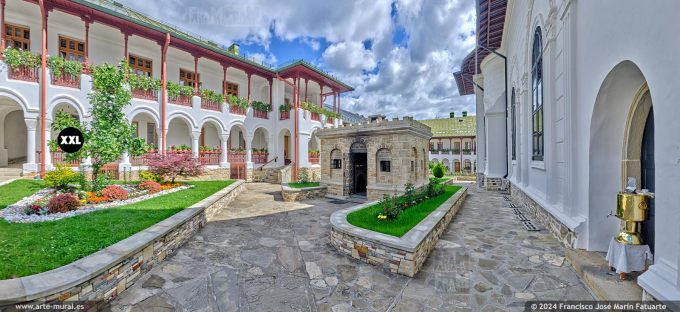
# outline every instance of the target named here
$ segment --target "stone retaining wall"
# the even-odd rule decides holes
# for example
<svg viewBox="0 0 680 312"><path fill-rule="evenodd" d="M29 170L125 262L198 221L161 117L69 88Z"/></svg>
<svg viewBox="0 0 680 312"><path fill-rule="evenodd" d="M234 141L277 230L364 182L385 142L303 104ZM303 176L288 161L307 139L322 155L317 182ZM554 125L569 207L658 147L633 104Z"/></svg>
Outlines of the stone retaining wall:
<svg viewBox="0 0 680 312"><path fill-rule="evenodd" d="M274 184L279 184L281 183L280 179L281 177L280 173L281 167L277 167L275 168L268 168L254 169L253 174L253 182L264 182Z"/></svg>
<svg viewBox="0 0 680 312"><path fill-rule="evenodd" d="M555 237L559 241L565 246L573 249L576 238L576 233L574 232L565 225L555 218L540 205L520 189L511 183L509 183L509 189L512 199L525 206L530 214L527 216L531 217L547 228Z"/></svg>
<svg viewBox="0 0 680 312"><path fill-rule="evenodd" d="M349 213L376 204L376 201L337 211L331 215L331 243L337 250L363 262L382 267L391 272L413 277L419 271L423 264L452 219L460 208L467 194L467 188L463 187L445 202L402 237L397 237L359 228L348 223L346 219Z"/></svg>
<svg viewBox="0 0 680 312"><path fill-rule="evenodd" d="M98 307L111 300L130 286L155 265L173 253L195 233L206 224L207 220L229 204L245 187L244 181L239 180L214 194L164 220L113 245L72 263L50 271L24 277L0 281L0 311L5 306L20 303L58 303L72 301L86 302L85 310Z"/></svg>
<svg viewBox="0 0 680 312"><path fill-rule="evenodd" d="M288 202L299 201L316 198L322 198L326 196L327 192L327 187L323 186L303 188L293 188L288 186L288 182L282 185L282 196L284 201Z"/></svg>

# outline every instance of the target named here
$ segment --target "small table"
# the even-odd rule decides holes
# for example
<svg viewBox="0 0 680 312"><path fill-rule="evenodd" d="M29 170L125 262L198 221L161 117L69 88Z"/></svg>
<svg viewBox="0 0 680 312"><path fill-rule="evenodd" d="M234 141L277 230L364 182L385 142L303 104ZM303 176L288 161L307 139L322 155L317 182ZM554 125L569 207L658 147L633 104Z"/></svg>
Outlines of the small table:
<svg viewBox="0 0 680 312"><path fill-rule="evenodd" d="M648 245L630 245L621 243L612 238L611 242L610 242L606 258L609 264L610 270L615 271L620 274L620 279L624 281L626 274L635 271L644 271L647 269L648 259L653 261L653 256Z"/></svg>

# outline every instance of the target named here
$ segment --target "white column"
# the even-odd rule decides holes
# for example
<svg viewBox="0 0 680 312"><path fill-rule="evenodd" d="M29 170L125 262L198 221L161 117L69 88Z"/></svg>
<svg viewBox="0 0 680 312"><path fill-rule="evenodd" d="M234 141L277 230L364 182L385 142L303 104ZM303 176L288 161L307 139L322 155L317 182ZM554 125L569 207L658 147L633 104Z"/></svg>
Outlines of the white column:
<svg viewBox="0 0 680 312"><path fill-rule="evenodd" d="M37 119L33 118L26 118L25 122L27 129L27 159L26 163L34 165L36 158L36 137Z"/></svg>
<svg viewBox="0 0 680 312"><path fill-rule="evenodd" d="M228 145L229 133L227 133L221 135L221 154L220 167L225 168L229 168L230 166L229 162L228 161Z"/></svg>
<svg viewBox="0 0 680 312"><path fill-rule="evenodd" d="M248 136L245 138L246 148L246 162L247 168L251 168L253 167L252 156L252 141L254 137L255 136Z"/></svg>
<svg viewBox="0 0 680 312"><path fill-rule="evenodd" d="M193 131L191 132L192 144L192 156L198 158L199 156L199 140L201 132L199 131Z"/></svg>
<svg viewBox="0 0 680 312"><path fill-rule="evenodd" d="M160 155L161 154L163 153L162 149L163 145L163 135L162 130L159 126L156 130L157 134L157 151Z"/></svg>

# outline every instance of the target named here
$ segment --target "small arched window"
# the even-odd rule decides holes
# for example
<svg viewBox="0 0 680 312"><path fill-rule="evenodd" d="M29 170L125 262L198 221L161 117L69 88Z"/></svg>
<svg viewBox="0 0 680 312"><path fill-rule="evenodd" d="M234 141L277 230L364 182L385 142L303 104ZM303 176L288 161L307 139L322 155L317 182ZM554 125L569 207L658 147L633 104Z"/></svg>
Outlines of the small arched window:
<svg viewBox="0 0 680 312"><path fill-rule="evenodd" d="M379 170L382 172L391 172L391 154L389 149L385 148L380 148L377 152L376 156L378 163Z"/></svg>
<svg viewBox="0 0 680 312"><path fill-rule="evenodd" d="M543 121L544 117L543 108L543 75L542 70L543 66L542 43L542 36L540 27L537 27L534 35L534 39L532 55L532 145L533 149L532 154L532 159L542 161L544 156L544 125Z"/></svg>
<svg viewBox="0 0 680 312"><path fill-rule="evenodd" d="M341 169L342 167L342 159L341 161L342 156L340 150L336 149L335 149L330 152L331 165L331 169Z"/></svg>

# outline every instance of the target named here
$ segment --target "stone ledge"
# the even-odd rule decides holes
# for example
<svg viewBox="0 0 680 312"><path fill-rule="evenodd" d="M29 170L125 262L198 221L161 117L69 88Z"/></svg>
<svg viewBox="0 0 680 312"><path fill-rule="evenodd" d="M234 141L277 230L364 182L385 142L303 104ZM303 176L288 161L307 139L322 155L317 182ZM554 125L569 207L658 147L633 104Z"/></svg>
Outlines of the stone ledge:
<svg viewBox="0 0 680 312"><path fill-rule="evenodd" d="M243 180L238 180L214 194L150 227L93 254L61 267L48 271L24 277L0 281L0 306L31 301L44 302L63 301L79 295L81 288L90 289L89 296L80 296L79 300L111 299L134 282L140 275L139 269L143 265L149 270L153 264L161 261L203 226L207 219L227 204L246 187ZM116 280L115 286L106 282ZM122 280L123 289L119 288ZM119 273L121 267L126 269ZM102 290L99 294L98 287Z"/></svg>
<svg viewBox="0 0 680 312"><path fill-rule="evenodd" d="M347 214L376 204L380 201L374 201L334 212L330 217L331 225L331 244L339 251L350 255L355 258L374 265L382 265L386 270L412 277L416 274L437 242L439 237L444 231L461 206L467 194L467 188L463 187L413 228L401 237L397 237L357 227L347 222Z"/></svg>
<svg viewBox="0 0 680 312"><path fill-rule="evenodd" d="M320 185L316 187L298 188L294 188L290 187L288 183L284 183L281 187L282 187L282 196L284 201L289 202L298 201L315 198L322 198L326 196L327 192L327 186Z"/></svg>

